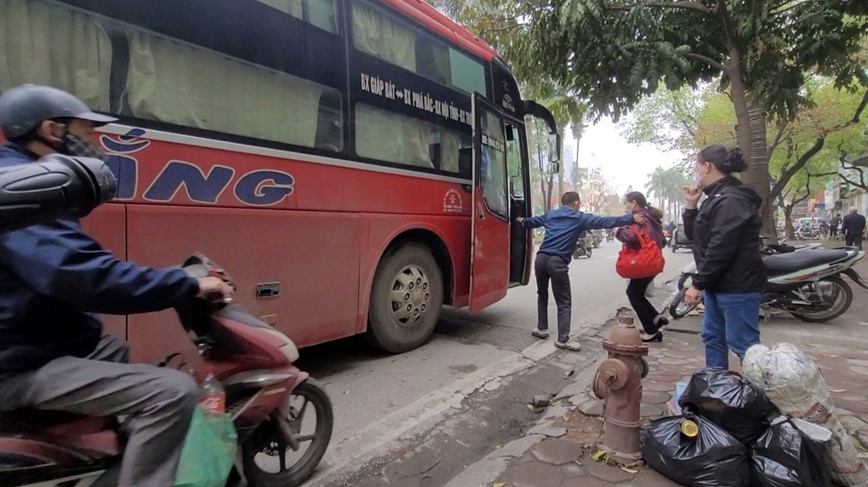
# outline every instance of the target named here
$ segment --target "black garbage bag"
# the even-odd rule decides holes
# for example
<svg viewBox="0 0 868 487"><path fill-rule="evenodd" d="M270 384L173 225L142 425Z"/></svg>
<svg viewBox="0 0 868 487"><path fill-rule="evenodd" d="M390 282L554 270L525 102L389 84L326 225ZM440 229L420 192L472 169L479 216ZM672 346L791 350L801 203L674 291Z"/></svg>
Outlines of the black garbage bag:
<svg viewBox="0 0 868 487"><path fill-rule="evenodd" d="M681 426L685 416L668 417L652 421L648 428L642 448L643 458L647 465L676 482L693 487L748 487L750 479L748 450L742 443L724 430L705 418L687 412L686 417L694 422L699 427L692 438L682 433Z"/></svg>
<svg viewBox="0 0 868 487"><path fill-rule="evenodd" d="M826 447L832 436L831 431L818 425L797 419L790 419L781 415L773 421L770 427L753 445L751 455L751 475L752 485L756 487L825 487L830 485L830 474L825 457Z"/></svg>
<svg viewBox="0 0 868 487"><path fill-rule="evenodd" d="M749 447L768 429L770 419L778 414L777 409L760 388L736 372L720 369L703 369L693 375L679 401L681 408L688 408L718 425Z"/></svg>

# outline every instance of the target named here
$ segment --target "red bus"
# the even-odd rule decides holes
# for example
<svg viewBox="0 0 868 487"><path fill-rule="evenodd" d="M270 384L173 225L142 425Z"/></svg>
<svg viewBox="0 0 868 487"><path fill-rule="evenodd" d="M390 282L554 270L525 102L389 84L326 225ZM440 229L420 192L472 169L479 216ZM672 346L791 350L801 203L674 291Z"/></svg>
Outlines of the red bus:
<svg viewBox="0 0 868 487"><path fill-rule="evenodd" d="M86 230L122 258L154 266L177 265L190 251L199 250L223 265L237 280L239 302L304 346L364 333L383 350L398 353L420 345L430 336L443 305L480 310L504 297L509 287L529 282L532 237L512 220L531 211L525 116L541 117L555 133L552 114L532 101L521 99L515 79L494 50L421 0L152 0L145 2L109 2L102 0L4 0L0 33L0 90L25 82L50 85L72 92L96 110L116 115L121 121L103 128L97 136L119 181L118 197L85 220ZM150 360L183 337L172 314L157 314L105 318L108 329L132 342L136 360Z"/></svg>

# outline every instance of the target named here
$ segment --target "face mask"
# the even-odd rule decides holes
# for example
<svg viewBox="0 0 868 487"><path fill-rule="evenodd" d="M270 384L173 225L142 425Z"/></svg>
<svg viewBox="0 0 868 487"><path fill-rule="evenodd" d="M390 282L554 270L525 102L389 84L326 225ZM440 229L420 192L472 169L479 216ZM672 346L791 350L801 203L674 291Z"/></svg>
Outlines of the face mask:
<svg viewBox="0 0 868 487"><path fill-rule="evenodd" d="M696 185L701 186L701 182L703 178L705 175L700 172L702 170L698 169L697 168L695 175L695 181Z"/></svg>
<svg viewBox="0 0 868 487"><path fill-rule="evenodd" d="M105 160L106 154L94 143L90 140L71 133L66 130L61 142L56 149L60 152L67 155L81 157L87 157Z"/></svg>

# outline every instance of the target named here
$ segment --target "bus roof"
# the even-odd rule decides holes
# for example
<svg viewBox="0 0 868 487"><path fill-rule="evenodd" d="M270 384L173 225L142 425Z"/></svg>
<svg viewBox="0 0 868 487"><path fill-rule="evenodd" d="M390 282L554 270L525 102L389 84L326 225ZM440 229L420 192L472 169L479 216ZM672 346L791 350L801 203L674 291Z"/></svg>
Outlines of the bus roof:
<svg viewBox="0 0 868 487"><path fill-rule="evenodd" d="M429 4L424 0L382 0L387 4L407 15L419 23L429 28L485 61L490 61L498 56L495 50L487 43L474 35Z"/></svg>

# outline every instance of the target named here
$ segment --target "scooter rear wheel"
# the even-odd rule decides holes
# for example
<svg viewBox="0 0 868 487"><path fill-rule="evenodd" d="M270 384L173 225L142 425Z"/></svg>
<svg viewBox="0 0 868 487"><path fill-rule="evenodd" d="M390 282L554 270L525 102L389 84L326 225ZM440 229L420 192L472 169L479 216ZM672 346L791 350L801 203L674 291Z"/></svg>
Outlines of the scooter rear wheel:
<svg viewBox="0 0 868 487"><path fill-rule="evenodd" d="M330 442L334 420L332 404L323 386L313 379L308 379L292 391L290 399L290 409L289 426L296 434L300 444L299 451L294 451L283 437L274 422L269 420L261 424L247 442L242 447L246 477L251 487L295 487L303 483L312 475L323 456Z"/></svg>
<svg viewBox="0 0 868 487"><path fill-rule="evenodd" d="M853 296L852 290L848 284L842 278L835 276L832 276L821 279L812 285L818 288L817 292L821 294L825 303L827 295L833 299L828 306L804 307L799 308L798 311L790 310L791 314L798 319L807 322L824 322L832 320L844 314L852 304Z"/></svg>

